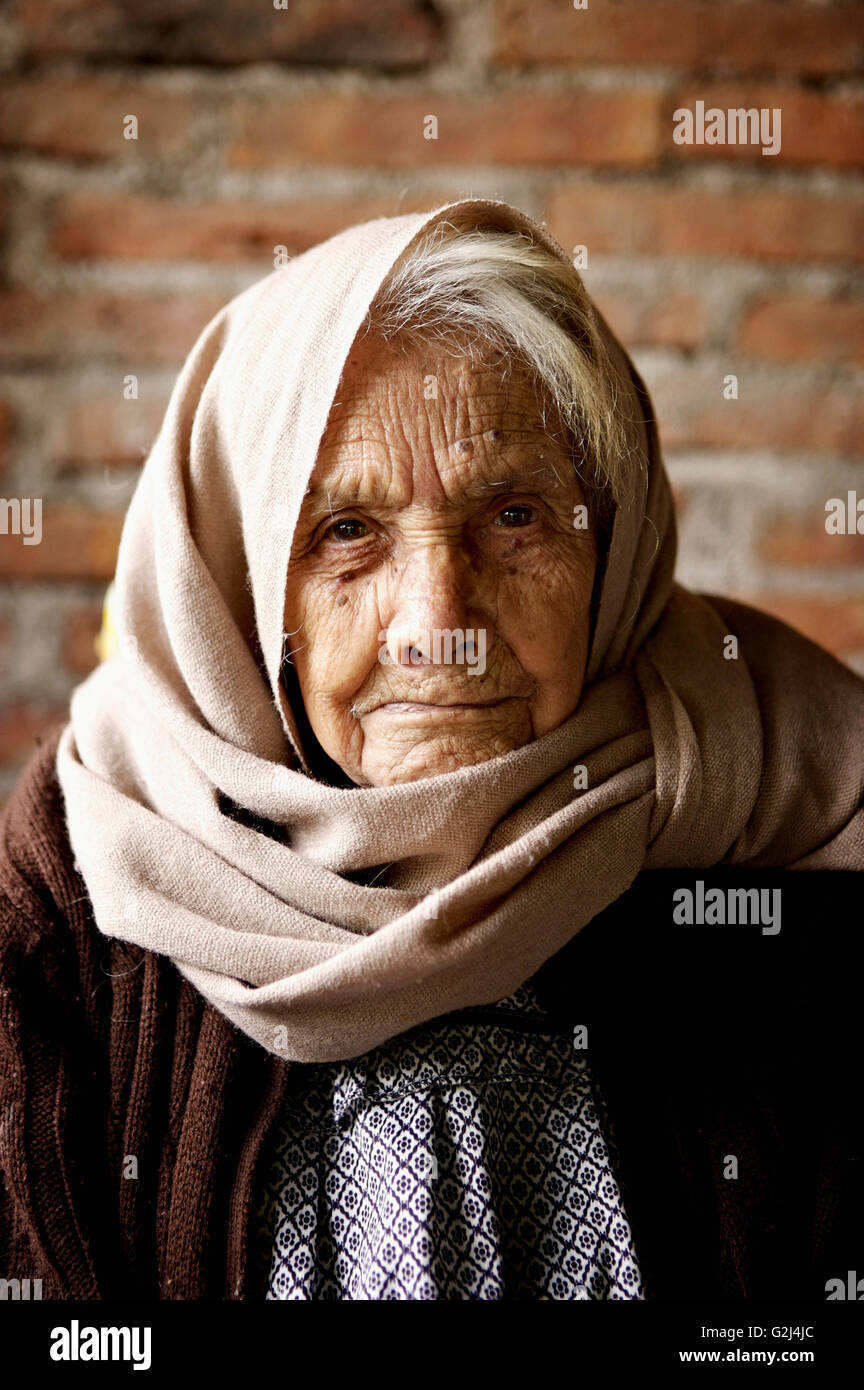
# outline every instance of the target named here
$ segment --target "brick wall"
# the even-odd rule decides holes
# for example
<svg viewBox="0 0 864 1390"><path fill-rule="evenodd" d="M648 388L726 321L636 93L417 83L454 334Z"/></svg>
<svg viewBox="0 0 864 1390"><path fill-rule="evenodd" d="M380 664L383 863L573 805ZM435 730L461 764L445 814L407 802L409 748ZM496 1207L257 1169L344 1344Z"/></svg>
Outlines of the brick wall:
<svg viewBox="0 0 864 1390"><path fill-rule="evenodd" d="M547 222L564 246L587 248L586 283L637 362L654 396L681 517L681 577L694 587L734 593L775 612L864 671L864 535L827 535L824 503L864 487L864 281L863 6L838 0L589 0L585 10L557 0L293 0L281 11L269 0L137 0L13 0L0 14L3 89L0 105L2 280L0 284L0 480L3 496L43 498L43 540L36 546L0 533L0 801L45 724L64 712L69 693L96 661L93 645L126 505L178 370L197 333L225 300L271 270L275 246L298 252L349 223L471 194L501 196ZM705 107L781 109L781 153L765 156L757 145L675 143L673 111ZM138 400L123 399L126 375L138 377ZM724 399L724 379L737 377L738 399ZM130 116L137 118L137 139L123 138Z"/></svg>

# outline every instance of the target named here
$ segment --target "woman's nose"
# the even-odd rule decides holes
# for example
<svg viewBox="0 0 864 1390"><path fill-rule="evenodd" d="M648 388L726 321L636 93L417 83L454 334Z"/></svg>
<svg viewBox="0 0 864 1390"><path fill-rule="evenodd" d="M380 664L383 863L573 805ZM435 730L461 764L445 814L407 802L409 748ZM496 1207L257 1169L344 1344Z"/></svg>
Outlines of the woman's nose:
<svg viewBox="0 0 864 1390"><path fill-rule="evenodd" d="M457 542L438 541L416 548L402 571L392 594L392 616L386 630L386 641L391 662L406 665L462 663L471 660L471 643L477 644L476 624L471 628L472 618L476 618L476 577L461 544Z"/></svg>

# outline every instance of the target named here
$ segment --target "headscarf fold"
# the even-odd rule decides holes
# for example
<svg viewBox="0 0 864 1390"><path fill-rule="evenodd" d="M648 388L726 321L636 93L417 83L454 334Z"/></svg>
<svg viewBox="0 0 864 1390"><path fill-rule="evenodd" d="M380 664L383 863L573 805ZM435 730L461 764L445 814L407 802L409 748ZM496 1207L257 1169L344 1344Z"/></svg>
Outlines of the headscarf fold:
<svg viewBox="0 0 864 1390"><path fill-rule="evenodd" d="M504 203L468 199L427 213L381 219L349 229L289 262L234 298L204 328L181 370L125 519L114 582L118 649L74 691L57 758L69 836L101 932L169 956L183 975L234 1024L274 1054L306 1063L351 1058L432 1017L505 997L628 887L643 867L731 865L864 868L864 681L793 630L742 605L690 593L674 582L675 516L647 391L629 358L595 309L635 463L633 499L616 510L593 628L584 693L574 713L556 729L509 753L444 774L384 788L337 785L316 775L307 726L283 669L283 607L294 528L346 359L380 284L410 243L443 217L468 230L484 226L527 233L578 273L545 229ZM573 789L576 766L587 769L587 788Z"/></svg>

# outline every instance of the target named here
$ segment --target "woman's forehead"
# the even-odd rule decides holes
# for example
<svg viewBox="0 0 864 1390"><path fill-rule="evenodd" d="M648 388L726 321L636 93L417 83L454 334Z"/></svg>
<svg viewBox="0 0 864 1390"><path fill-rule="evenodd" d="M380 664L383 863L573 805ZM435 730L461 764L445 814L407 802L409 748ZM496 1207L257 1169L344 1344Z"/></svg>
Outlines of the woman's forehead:
<svg viewBox="0 0 864 1390"><path fill-rule="evenodd" d="M559 441L552 440L537 429L484 429L431 448L424 430L410 431L399 442L383 439L357 439L346 447L327 450L321 453L303 500L303 516L322 515L338 506L361 505L398 508L424 498L463 503L486 502L495 491L503 493L524 490L551 492L571 489L575 478L570 451Z"/></svg>
<svg viewBox="0 0 864 1390"><path fill-rule="evenodd" d="M320 445L307 496L352 472L356 485L366 472L430 460L452 472L472 474L499 463L504 470L519 452L547 449L560 457L569 452L569 439L558 414L551 406L542 387L519 362L507 363L480 355L442 350L438 344L419 343L405 350L379 340L365 340L352 356L341 381Z"/></svg>
<svg viewBox="0 0 864 1390"><path fill-rule="evenodd" d="M456 428L464 422L466 435L471 433L471 421L500 415L528 425L541 425L554 414L541 383L516 357L509 359L481 344L398 339L392 342L370 334L355 346L349 356L330 413L326 434L337 432L350 438L353 421L359 428L379 415L385 418L400 406L421 406L428 415L440 415Z"/></svg>

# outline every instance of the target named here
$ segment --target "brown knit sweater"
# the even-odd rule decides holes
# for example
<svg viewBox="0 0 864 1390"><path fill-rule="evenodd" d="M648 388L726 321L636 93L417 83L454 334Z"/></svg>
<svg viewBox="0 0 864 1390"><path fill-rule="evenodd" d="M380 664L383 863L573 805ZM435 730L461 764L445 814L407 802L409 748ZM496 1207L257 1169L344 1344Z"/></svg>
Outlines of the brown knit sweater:
<svg viewBox="0 0 864 1390"><path fill-rule="evenodd" d="M632 889L573 939L537 976L552 1003L588 1025L590 1061L616 1129L620 1182L649 1299L711 1296L825 1298L824 1282L859 1266L864 1240L861 1177L864 1159L858 1092L855 988L861 875L796 874L784 901L783 930L777 935L671 927L671 891L694 880L690 873L641 875ZM254 1200L293 1067L257 1046L200 997L168 960L100 934L66 836L61 793L53 771L59 726L31 756L0 822L0 1278L42 1278L43 1298L256 1299L264 1296L265 1271L254 1258ZM738 1178L729 1178L729 1155L737 1158Z"/></svg>
<svg viewBox="0 0 864 1390"><path fill-rule="evenodd" d="M59 726L34 754L10 798L0 828L0 1165L7 1191L0 1190L0 1276L43 1278L43 1298L244 1298L250 1198L259 1150L279 1109L290 1065L259 1048L202 999L167 959L107 938L96 929L85 885L75 867L63 820L62 795L53 770Z"/></svg>

